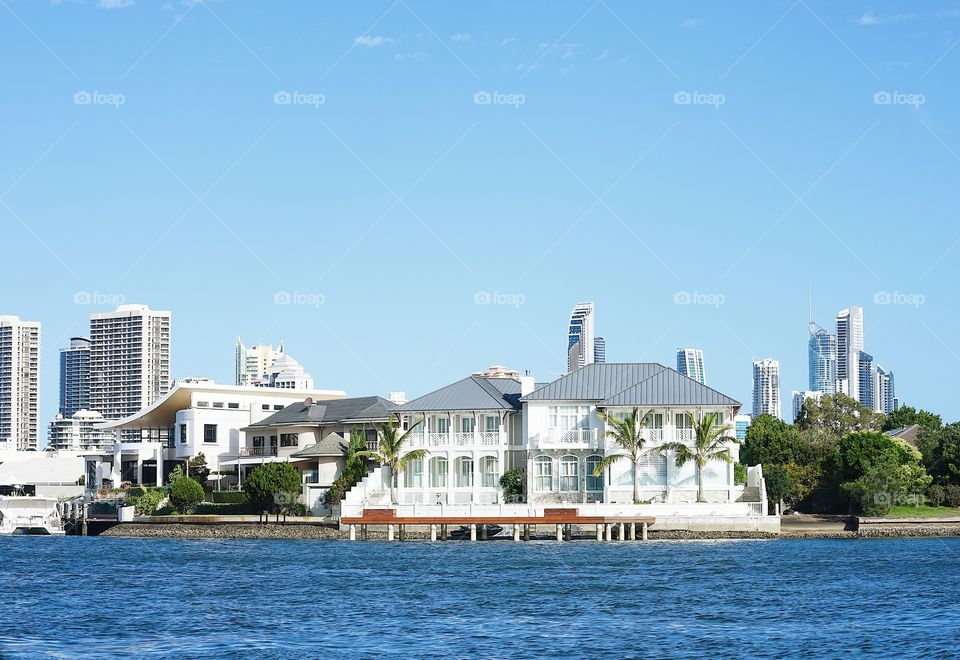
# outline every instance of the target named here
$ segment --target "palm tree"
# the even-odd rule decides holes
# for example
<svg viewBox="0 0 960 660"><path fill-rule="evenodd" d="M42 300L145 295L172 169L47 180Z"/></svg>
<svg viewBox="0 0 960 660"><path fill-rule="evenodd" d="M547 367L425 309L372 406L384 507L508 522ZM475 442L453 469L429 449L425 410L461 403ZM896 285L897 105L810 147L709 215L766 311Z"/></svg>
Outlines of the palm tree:
<svg viewBox="0 0 960 660"><path fill-rule="evenodd" d="M691 461L695 462L698 485L697 502L705 502L704 489L703 469L711 460L720 460L730 464L733 460L726 445L731 440L726 434L734 428L729 424L717 425L718 413L710 413L702 414L695 418L690 412L685 414L692 424L694 431L694 441L692 446L677 441L669 442L657 447L656 451L660 453L671 449L675 454L675 464L679 468Z"/></svg>
<svg viewBox="0 0 960 660"><path fill-rule="evenodd" d="M398 484L398 475L406 469L411 462L421 460L430 452L425 449L416 449L403 453L403 446L408 436L423 420L419 420L409 426L407 430L401 433L393 419L384 424L376 425L379 438L377 451L368 450L358 452L353 455L369 458L389 467L391 475L390 496L392 504L397 505L396 490Z"/></svg>
<svg viewBox="0 0 960 660"><path fill-rule="evenodd" d="M610 428L606 432L605 436L611 438L625 453L606 454L594 469L594 476L600 477L605 470L613 464L623 459L628 459L633 469L633 503L639 503L639 484L638 479L639 463L643 455L647 453L644 449L645 439L642 432L646 428L648 414L640 415L639 408L635 408L622 419L603 411L597 411L600 417Z"/></svg>

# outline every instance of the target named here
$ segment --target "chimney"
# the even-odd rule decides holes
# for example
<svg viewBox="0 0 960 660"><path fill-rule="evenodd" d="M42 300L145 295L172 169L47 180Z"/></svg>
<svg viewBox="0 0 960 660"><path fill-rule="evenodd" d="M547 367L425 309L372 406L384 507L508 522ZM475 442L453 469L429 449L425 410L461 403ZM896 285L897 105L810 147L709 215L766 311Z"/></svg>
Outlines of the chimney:
<svg viewBox="0 0 960 660"><path fill-rule="evenodd" d="M311 397L307 397L304 401L304 406L308 408L314 405L314 401Z"/></svg>
<svg viewBox="0 0 960 660"><path fill-rule="evenodd" d="M527 374L519 378L521 386L521 396L525 396L533 392L535 385L535 380L533 376L529 375L529 371Z"/></svg>

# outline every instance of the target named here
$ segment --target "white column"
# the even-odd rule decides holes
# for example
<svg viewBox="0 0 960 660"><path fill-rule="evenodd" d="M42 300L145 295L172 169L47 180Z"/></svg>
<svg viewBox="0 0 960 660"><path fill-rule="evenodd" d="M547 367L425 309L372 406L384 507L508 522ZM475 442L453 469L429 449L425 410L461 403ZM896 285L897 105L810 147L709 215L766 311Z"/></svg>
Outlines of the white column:
<svg viewBox="0 0 960 660"><path fill-rule="evenodd" d="M648 524L646 523L642 523L642 540L644 541L648 540Z"/></svg>
<svg viewBox="0 0 960 660"><path fill-rule="evenodd" d="M598 541L602 541L603 539L603 525L601 524L597 524L596 527L596 540Z"/></svg>
<svg viewBox="0 0 960 660"><path fill-rule="evenodd" d="M469 528L470 530L470 540L472 541L476 541L477 539L477 528L476 524L470 524Z"/></svg>
<svg viewBox="0 0 960 660"><path fill-rule="evenodd" d="M521 540L520 537L520 525L518 524L514 524L513 529L513 537L515 542L519 542Z"/></svg>
<svg viewBox="0 0 960 660"><path fill-rule="evenodd" d="M606 537L606 541L612 541L613 529L613 525L608 523L605 526Z"/></svg>
<svg viewBox="0 0 960 660"><path fill-rule="evenodd" d="M618 539L622 541L625 540L625 526L623 522L619 523L618 534Z"/></svg>
<svg viewBox="0 0 960 660"><path fill-rule="evenodd" d="M349 540L351 541L355 541L356 539L356 527L354 524L350 524L352 525L349 525Z"/></svg>
<svg viewBox="0 0 960 660"><path fill-rule="evenodd" d="M394 541L395 535L395 528L393 524L389 524L388 527L388 541Z"/></svg>
<svg viewBox="0 0 960 660"><path fill-rule="evenodd" d="M629 525L629 529L628 533L629 537L629 540L636 540L636 523L631 522Z"/></svg>
<svg viewBox="0 0 960 660"><path fill-rule="evenodd" d="M563 541L563 526L557 523L556 528L556 539L559 543Z"/></svg>
<svg viewBox="0 0 960 660"><path fill-rule="evenodd" d="M432 541L436 541L437 539L437 525L435 524L431 524L430 527L430 540Z"/></svg>
<svg viewBox="0 0 960 660"><path fill-rule="evenodd" d="M119 430L115 432L115 441L113 449L113 464L111 469L110 478L111 479L113 488L119 488L122 477L122 465L121 460L122 454L121 450L122 446L120 439L121 432Z"/></svg>

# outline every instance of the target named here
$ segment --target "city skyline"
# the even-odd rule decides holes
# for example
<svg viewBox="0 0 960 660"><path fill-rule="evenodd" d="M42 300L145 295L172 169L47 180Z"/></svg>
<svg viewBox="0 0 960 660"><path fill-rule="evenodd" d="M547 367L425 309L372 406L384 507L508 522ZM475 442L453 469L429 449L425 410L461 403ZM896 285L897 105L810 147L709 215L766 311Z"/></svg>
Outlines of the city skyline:
<svg viewBox="0 0 960 660"><path fill-rule="evenodd" d="M824 328L835 311L857 302L867 313L868 352L893 371L904 401L960 418L960 405L929 365L959 362L960 313L949 304L960 269L953 189L960 162L960 92L952 80L959 50L946 51L960 19L919 11L907 18L856 5L760 6L740 17L705 2L658 10L633 3L558 7L546 14L523 5L505 5L496 17L476 7L418 6L411 12L377 2L351 12L317 6L250 11L233 2L163 8L142 2L107 11L92 3L17 3L0 49L20 65L9 72L10 101L0 109L10 140L0 155L0 225L9 244L8 272L31 275L2 283L2 310L44 323L40 420L50 420L57 408L56 352L84 332L89 314L136 301L176 313L174 372L232 382L229 348L239 334L253 344L285 339L319 385L353 392L425 391L489 364L507 364L549 379L566 371L560 348L573 302L592 299L601 311L609 359L672 361L676 345L704 349L711 386L750 402L752 358L775 355L782 365L783 400L807 381L807 282L816 292ZM495 269L492 235L523 247Z"/></svg>

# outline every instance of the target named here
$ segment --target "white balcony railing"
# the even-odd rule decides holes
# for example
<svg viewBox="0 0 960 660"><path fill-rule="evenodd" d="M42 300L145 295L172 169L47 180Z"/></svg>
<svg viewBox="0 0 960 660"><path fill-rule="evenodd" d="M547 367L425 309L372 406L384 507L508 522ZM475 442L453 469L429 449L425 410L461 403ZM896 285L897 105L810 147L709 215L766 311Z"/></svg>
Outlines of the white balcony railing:
<svg viewBox="0 0 960 660"><path fill-rule="evenodd" d="M576 429L570 430L550 429L535 435L535 442L536 446L542 448L549 448L553 447L560 448L594 448L598 447L598 438L597 429Z"/></svg>
<svg viewBox="0 0 960 660"><path fill-rule="evenodd" d="M446 447L474 447L478 446L495 447L505 442L498 431L486 432L416 432L407 437L406 446L412 448L424 448L428 449Z"/></svg>

